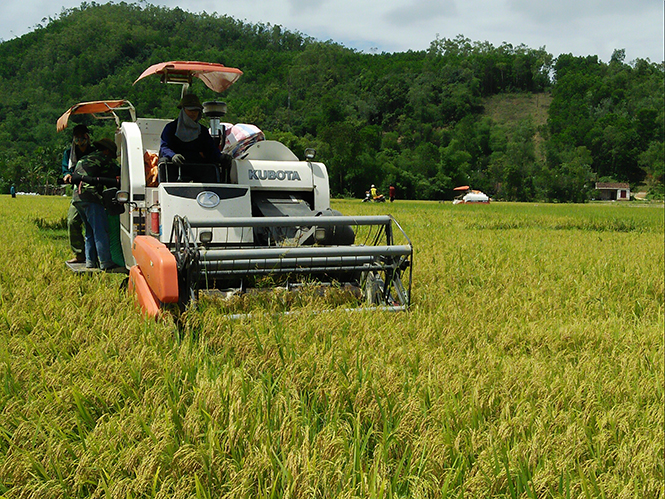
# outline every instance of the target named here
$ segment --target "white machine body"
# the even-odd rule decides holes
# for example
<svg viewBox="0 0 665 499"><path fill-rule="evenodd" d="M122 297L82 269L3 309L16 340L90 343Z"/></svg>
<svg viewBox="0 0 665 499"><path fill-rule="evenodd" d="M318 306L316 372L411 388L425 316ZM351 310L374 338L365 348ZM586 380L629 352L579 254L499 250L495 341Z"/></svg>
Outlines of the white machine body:
<svg viewBox="0 0 665 499"><path fill-rule="evenodd" d="M121 190L129 192L129 207L121 217L121 239L124 257L128 266L136 264L132 255L133 240L138 235L151 235L167 245L171 242L172 223L176 215L195 222L218 221L226 218L271 215L275 213L262 213L257 199L269 209L287 204L316 213L330 208L330 195L327 169L322 163L299 160L289 148L277 141L261 141L253 145L239 158L233 159L229 183L162 182L153 187L147 186L145 154L158 154L162 130L170 120L139 118L134 122L123 122L116 135L116 142L119 146L121 170ZM252 231L246 228L213 228L197 230L193 237L198 239L201 232L212 231L212 244L227 245L245 245L253 243Z"/></svg>

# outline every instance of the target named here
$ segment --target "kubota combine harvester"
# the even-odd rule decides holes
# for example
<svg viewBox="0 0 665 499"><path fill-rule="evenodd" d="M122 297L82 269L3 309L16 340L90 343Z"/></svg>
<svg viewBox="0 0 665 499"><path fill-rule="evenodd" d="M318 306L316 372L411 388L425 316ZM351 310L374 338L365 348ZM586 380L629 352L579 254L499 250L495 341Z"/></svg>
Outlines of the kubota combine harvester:
<svg viewBox="0 0 665 499"><path fill-rule="evenodd" d="M120 217L122 250L129 272L129 287L146 313L155 316L167 305L177 303L181 309L199 298L199 293L214 290L237 295L269 282L276 286L295 289L314 283L325 288L351 289L359 307L398 311L407 309L410 303L412 244L392 216L343 216L331 209L328 173L324 164L314 161L314 150L307 150L303 161L280 142L269 140L254 126L222 124L226 106L222 101L204 102L204 115L209 119L211 134L233 158L229 172L211 164L196 167L213 169L207 177L218 180L202 183L188 177L188 167L157 161L162 130L171 119L137 118L132 114L130 119L119 124L116 134L121 170L120 200L128 207ZM181 83L183 96L196 77L215 92L223 92L243 74L240 70L210 63L175 61L152 65L135 81L156 74L163 83Z"/></svg>

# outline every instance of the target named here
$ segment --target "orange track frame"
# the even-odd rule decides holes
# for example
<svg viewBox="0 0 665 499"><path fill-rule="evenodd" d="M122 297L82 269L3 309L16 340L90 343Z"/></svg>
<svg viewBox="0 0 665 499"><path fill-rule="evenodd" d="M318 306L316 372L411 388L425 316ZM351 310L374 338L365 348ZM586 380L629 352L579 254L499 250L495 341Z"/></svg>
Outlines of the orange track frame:
<svg viewBox="0 0 665 499"><path fill-rule="evenodd" d="M139 305L145 314L150 317L158 317L161 311L160 302L150 288L138 265L131 267L129 275L128 290L130 292L134 292Z"/></svg>
<svg viewBox="0 0 665 499"><path fill-rule="evenodd" d="M159 314L162 303L175 303L179 299L177 264L175 258L165 245L155 238L148 236L137 236L133 242L132 252L137 264L130 271L130 291L135 291L140 305L148 315L155 316Z"/></svg>

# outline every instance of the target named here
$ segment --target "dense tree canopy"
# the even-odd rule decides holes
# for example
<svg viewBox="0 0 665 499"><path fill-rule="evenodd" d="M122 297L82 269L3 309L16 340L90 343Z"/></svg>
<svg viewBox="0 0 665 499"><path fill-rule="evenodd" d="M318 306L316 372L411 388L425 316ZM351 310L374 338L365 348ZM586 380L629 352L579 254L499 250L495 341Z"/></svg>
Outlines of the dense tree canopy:
<svg viewBox="0 0 665 499"><path fill-rule="evenodd" d="M632 65L624 64L624 50L616 50L608 64L603 64L595 57L574 57L566 54L559 57L555 65L556 83L553 87L553 103L550 109L551 163L555 166L566 162L564 156L574 149L584 148L588 153L593 171L599 178L608 177L637 184L648 176L650 181L662 184L663 118L663 67L640 59ZM661 161L651 163L645 159L645 154L657 154L659 150Z"/></svg>
<svg viewBox="0 0 665 499"><path fill-rule="evenodd" d="M617 50L607 65L595 57L553 56L542 49L474 42L461 36L435 39L426 52L366 54L269 25L244 23L226 16L198 14L144 4L92 4L65 11L25 36L0 43L0 188L4 193L12 183L20 189L34 189L57 180L61 155L71 135L55 132L55 120L70 106L80 101L127 97L136 107L139 117L174 117L179 88L162 86L155 78L132 84L148 65L169 60L200 60L242 68L244 77L222 96L229 106L228 121L254 123L301 155L305 147L316 147L329 169L333 194L360 196L369 184L396 185L401 198L450 199L455 185L470 184L502 199L584 201L590 197L594 178L638 183L645 181L656 191L663 191L663 65L641 60L625 63L623 51ZM544 127L527 117L509 126L490 118L485 111L487 100L499 94L552 95L548 122ZM112 133L112 125L89 121L96 139ZM201 85L195 89L204 100L217 97Z"/></svg>

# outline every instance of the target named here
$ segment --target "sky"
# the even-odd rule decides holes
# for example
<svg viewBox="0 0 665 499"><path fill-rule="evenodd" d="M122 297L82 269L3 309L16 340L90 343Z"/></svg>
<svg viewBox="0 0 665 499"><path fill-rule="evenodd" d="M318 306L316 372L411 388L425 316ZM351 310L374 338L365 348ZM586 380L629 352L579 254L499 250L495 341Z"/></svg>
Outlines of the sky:
<svg viewBox="0 0 665 499"><path fill-rule="evenodd" d="M173 8L178 7L188 12L227 15L243 22L279 25L290 31L296 31L321 41L331 40L352 49L370 53L418 51L427 49L437 37L450 39L462 35L472 41L489 42L496 47L506 43L516 46L523 44L532 49L543 48L555 56L570 53L576 56L596 55L607 63L615 49L625 49L625 63L639 58L659 62L664 61L664 0L364 0L154 0L147 3ZM9 40L34 30L39 24L46 25L49 18L56 18L63 10L80 6L81 1L65 0L4 0L0 9L0 40Z"/></svg>

